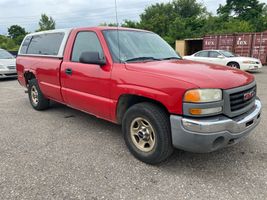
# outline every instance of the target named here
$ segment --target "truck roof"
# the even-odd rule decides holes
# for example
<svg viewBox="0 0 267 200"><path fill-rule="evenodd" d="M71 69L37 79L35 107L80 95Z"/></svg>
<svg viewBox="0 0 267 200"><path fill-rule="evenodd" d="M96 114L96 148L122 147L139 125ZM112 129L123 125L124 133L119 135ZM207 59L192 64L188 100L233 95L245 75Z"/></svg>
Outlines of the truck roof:
<svg viewBox="0 0 267 200"><path fill-rule="evenodd" d="M87 29L103 31L104 30L132 30L136 31L151 32L149 31L138 29L122 27L103 26L97 26L95 27L83 27L71 28L57 29L45 31L36 32L32 33L30 33L26 36L30 36L44 34L55 33L60 32L69 33L73 30L82 30Z"/></svg>
<svg viewBox="0 0 267 200"><path fill-rule="evenodd" d="M75 28L57 29L53 30L43 31L32 33L29 34L25 36L24 40L23 40L19 50L18 55L38 56L42 56L46 57L48 56L50 57L63 58L64 51L68 38L70 34L73 30L79 31L80 29L81 31L88 30L96 31L111 30L128 30L144 32L150 32L144 30L128 28L120 27L112 27L102 26L98 26L96 27L83 27ZM32 39L33 38L39 35L53 34L57 34L55 33L59 33L63 35L62 38L58 51L56 53L52 55L44 53L40 53L32 54L27 51Z"/></svg>
<svg viewBox="0 0 267 200"><path fill-rule="evenodd" d="M98 30L102 31L105 30L132 30L137 31L150 32L150 31L139 29L129 28L125 27L121 27L107 26L98 26L94 27L83 27L73 28L77 30L81 29L85 29Z"/></svg>

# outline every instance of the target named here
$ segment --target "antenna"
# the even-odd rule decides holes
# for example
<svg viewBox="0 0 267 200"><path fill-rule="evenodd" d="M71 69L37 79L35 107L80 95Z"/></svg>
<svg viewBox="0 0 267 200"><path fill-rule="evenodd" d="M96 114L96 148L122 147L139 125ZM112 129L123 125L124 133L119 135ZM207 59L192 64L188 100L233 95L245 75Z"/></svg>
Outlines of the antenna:
<svg viewBox="0 0 267 200"><path fill-rule="evenodd" d="M117 28L119 26L118 19L117 5L117 0L115 0L115 10L116 18Z"/></svg>
<svg viewBox="0 0 267 200"><path fill-rule="evenodd" d="M117 30L117 35L118 45L119 57L119 61L121 64L121 59L120 44L119 29L118 13L117 8L117 0L115 0L115 10L116 16Z"/></svg>

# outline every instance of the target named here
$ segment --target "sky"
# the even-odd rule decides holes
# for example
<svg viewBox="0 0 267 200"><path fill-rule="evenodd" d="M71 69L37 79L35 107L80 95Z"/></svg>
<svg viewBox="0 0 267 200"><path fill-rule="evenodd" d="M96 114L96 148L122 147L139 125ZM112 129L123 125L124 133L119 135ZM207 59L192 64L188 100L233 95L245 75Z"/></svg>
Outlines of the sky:
<svg viewBox="0 0 267 200"><path fill-rule="evenodd" d="M83 26L96 26L104 22L116 22L115 7L115 0L0 0L0 34L7 34L7 28L15 24L22 26L29 32L33 32L38 28L38 24L41 14L44 13L54 18L56 22L56 28L82 27ZM119 23L124 21L122 20L128 19L137 21L139 20L139 16L149 5L161 2L168 2L171 0L117 0L117 6ZM197 0L202 3L207 7L208 11L215 13L220 4L225 4L226 0ZM261 0L261 2L267 3L267 0Z"/></svg>

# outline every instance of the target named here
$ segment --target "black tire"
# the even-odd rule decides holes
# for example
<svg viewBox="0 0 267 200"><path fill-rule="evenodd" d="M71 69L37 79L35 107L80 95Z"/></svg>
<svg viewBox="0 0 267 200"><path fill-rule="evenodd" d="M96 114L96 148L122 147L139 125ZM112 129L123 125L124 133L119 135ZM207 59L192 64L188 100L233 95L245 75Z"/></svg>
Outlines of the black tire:
<svg viewBox="0 0 267 200"><path fill-rule="evenodd" d="M29 80L28 90L28 94L30 102L32 106L35 110L44 110L48 108L49 106L49 99L45 98L41 91L39 87L38 82L36 79L33 79ZM34 93L35 95L33 99L33 97ZM37 93L34 92L36 91ZM36 98L36 102L35 100Z"/></svg>
<svg viewBox="0 0 267 200"><path fill-rule="evenodd" d="M132 154L138 159L148 164L157 164L165 160L172 154L173 150L171 135L171 130L169 117L167 113L157 105L150 103L139 103L129 108L123 117L122 126L124 137L126 144ZM141 151L134 143L131 134L131 130L132 124L137 118L141 118L150 123L155 133L153 133L155 140L153 147L153 149L148 152Z"/></svg>
<svg viewBox="0 0 267 200"><path fill-rule="evenodd" d="M230 62L226 65L233 68L240 69L240 65L236 62Z"/></svg>

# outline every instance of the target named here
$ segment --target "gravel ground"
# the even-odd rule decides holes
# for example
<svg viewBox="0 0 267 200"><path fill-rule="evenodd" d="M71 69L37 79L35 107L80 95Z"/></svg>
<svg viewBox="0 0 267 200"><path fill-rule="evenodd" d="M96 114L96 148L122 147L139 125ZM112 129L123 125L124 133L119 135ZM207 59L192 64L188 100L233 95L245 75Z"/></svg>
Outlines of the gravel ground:
<svg viewBox="0 0 267 200"><path fill-rule="evenodd" d="M135 159L128 151L124 143L120 127L73 109L57 104L52 105L51 109L41 112L33 110L23 89L16 80L0 80L0 199L94 199L203 199L249 199L267 199L267 140L266 136L267 124L267 114L266 110L267 100L267 66L262 71L254 74L258 82L258 94L263 103L262 122L246 140L235 146L208 154L194 154L177 150L169 160L157 166L149 166Z"/></svg>

